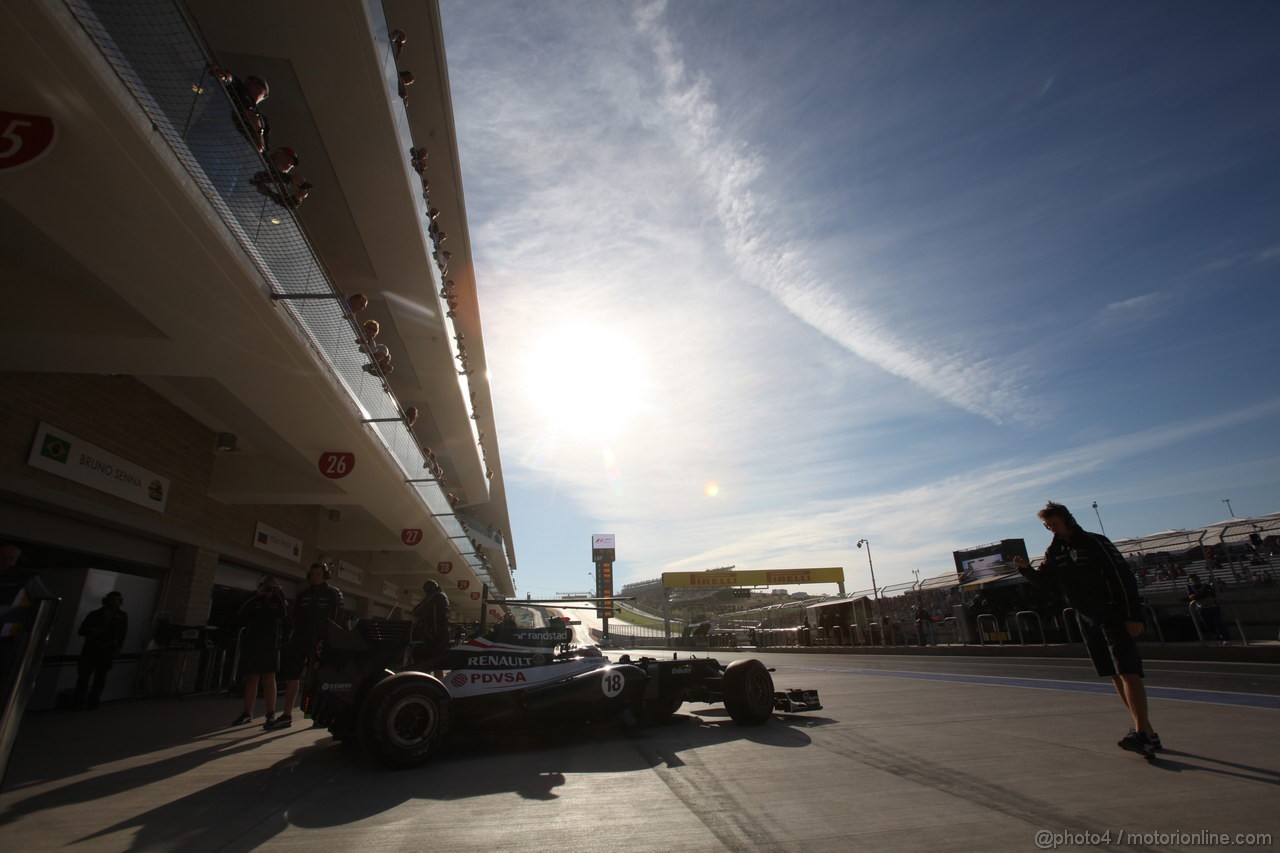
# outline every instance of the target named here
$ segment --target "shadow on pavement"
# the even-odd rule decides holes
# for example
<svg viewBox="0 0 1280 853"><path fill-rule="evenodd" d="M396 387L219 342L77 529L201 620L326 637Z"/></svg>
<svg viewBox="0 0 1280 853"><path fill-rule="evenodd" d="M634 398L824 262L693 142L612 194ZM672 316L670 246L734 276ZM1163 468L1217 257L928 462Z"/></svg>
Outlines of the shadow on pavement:
<svg viewBox="0 0 1280 853"><path fill-rule="evenodd" d="M1214 774L1274 785L1280 785L1280 771L1233 762L1224 761L1213 757L1173 750L1163 749L1153 758L1147 761L1152 766L1170 772L1180 773L1189 771ZM1194 764L1182 761L1172 760L1169 756L1179 756L1219 766L1207 766L1202 763Z"/></svg>

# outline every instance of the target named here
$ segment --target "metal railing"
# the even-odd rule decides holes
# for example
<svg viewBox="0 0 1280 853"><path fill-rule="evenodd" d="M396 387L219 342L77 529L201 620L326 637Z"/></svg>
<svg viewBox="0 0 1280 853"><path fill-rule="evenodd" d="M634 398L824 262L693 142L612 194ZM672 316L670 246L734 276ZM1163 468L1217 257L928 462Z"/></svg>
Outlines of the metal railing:
<svg viewBox="0 0 1280 853"><path fill-rule="evenodd" d="M1078 613L1074 607L1066 607L1061 612L1063 626L1064 638L1067 643L1078 642L1083 643L1083 630L1078 621ZM1076 639L1072 640L1072 627L1074 626L1076 633Z"/></svg>
<svg viewBox="0 0 1280 853"><path fill-rule="evenodd" d="M4 626L18 626L22 629L17 635L0 638L0 787L2 787L13 746L31 693L34 687L59 601L55 598L36 600L31 607L22 609L30 612L22 614L25 618L0 622Z"/></svg>
<svg viewBox="0 0 1280 853"><path fill-rule="evenodd" d="M380 367L359 346L363 337L343 297L298 220L289 199L291 191L250 138L255 134L221 82L212 75L214 58L180 4L169 0L67 0L67 7L108 62L264 280L268 295L281 305L359 411L360 418L392 458L442 534L482 583L492 582L486 560L463 545L471 541L438 479L422 476L431 464L409 427ZM448 314L440 270L429 268L427 286L442 317ZM459 394L468 401L472 390L464 372L459 372ZM468 424L484 464L476 420L469 417ZM423 200L423 222L429 203Z"/></svg>
<svg viewBox="0 0 1280 853"><path fill-rule="evenodd" d="M1025 634L1023 624L1024 617L1029 623L1033 621L1040 634L1040 645L1047 645L1047 641L1040 615L1036 611L1028 610L1015 612L1013 623L1018 635L1018 640L1020 645L1026 645Z"/></svg>
<svg viewBox="0 0 1280 853"><path fill-rule="evenodd" d="M991 634L1005 634L1000 629L999 623L997 618L994 614L988 613L982 613L977 615L976 620L976 631L978 640L980 645L986 645L986 634L983 629L984 621L989 620L992 627ZM1006 640L997 640L996 642L1003 644Z"/></svg>

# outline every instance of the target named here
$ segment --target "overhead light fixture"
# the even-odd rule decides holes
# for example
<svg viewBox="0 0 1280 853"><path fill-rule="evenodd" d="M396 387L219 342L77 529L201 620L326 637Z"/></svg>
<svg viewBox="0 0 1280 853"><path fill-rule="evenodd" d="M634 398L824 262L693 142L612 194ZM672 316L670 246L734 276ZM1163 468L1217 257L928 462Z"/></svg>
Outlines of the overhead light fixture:
<svg viewBox="0 0 1280 853"><path fill-rule="evenodd" d="M219 432L216 437L216 442L215 447L218 452L231 452L236 450L237 438L235 434L228 432Z"/></svg>

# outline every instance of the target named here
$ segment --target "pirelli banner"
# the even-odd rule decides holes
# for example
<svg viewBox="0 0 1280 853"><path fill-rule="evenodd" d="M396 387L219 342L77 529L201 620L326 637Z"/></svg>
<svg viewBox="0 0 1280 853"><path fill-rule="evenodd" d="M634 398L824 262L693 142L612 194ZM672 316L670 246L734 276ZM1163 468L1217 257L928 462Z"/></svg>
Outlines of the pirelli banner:
<svg viewBox="0 0 1280 853"><path fill-rule="evenodd" d="M699 588L773 586L818 583L844 583L843 567L815 568L684 572L667 572L662 574L663 588Z"/></svg>

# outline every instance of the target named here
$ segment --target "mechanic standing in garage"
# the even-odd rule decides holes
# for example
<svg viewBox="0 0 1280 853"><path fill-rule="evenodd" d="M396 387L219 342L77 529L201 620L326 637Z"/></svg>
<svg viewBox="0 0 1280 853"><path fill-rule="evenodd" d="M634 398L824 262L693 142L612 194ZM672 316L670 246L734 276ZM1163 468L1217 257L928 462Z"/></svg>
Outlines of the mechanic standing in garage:
<svg viewBox="0 0 1280 853"><path fill-rule="evenodd" d="M423 583L422 588L426 597L413 609L414 636L422 642L414 646L413 659L414 665L423 669L446 652L449 647L449 601L436 581L428 579ZM438 677L442 677L442 671L436 670L434 674Z"/></svg>
<svg viewBox="0 0 1280 853"><path fill-rule="evenodd" d="M1110 677L1116 690L1131 715L1133 727L1118 743L1121 748L1151 757L1162 745L1149 720L1142 662L1137 640L1146 630L1136 579L1114 544L1104 536L1084 531L1065 505L1050 502L1037 514L1054 536L1039 569L1032 569L1025 558L1018 556L1012 561L1023 576L1036 585L1062 591L1077 612L1087 651L1098 675Z"/></svg>
<svg viewBox="0 0 1280 853"><path fill-rule="evenodd" d="M331 573L327 564L317 561L310 566L307 576L308 584L296 597L292 610L292 635L282 654L279 676L285 683L284 710L279 717L264 724L263 728L269 730L288 728L292 725L291 712L297 697L302 671L307 661L315 656L316 648L328 621L337 619L343 604L342 592L328 584Z"/></svg>

